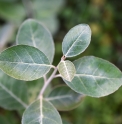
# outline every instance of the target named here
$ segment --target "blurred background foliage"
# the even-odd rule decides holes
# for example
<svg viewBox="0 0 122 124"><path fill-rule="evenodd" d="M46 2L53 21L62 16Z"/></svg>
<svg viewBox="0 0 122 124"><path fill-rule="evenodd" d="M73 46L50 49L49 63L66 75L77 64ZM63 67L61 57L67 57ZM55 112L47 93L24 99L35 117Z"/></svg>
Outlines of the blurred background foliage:
<svg viewBox="0 0 122 124"><path fill-rule="evenodd" d="M21 0L0 0L0 49L2 50L9 46L15 44L16 39L15 39L17 31L20 25L25 19L30 18L34 18L40 21L46 25L53 35L55 42L56 52L54 61L54 65L58 63L62 55L61 44L64 36L70 29L76 25L81 23L85 23L89 24L92 30L92 39L90 45L84 53L78 56L79 57L86 55L93 55L110 61L122 70L122 4L121 0ZM122 124L122 98L121 96L122 92L122 88L111 95L101 98L96 98L86 97L78 108L68 112L60 112L62 116L64 124ZM21 124L21 118L22 112L12 111L5 110L1 108L0 111L0 124ZM37 95L39 91L39 87L41 88L43 84L39 84L37 80L35 83L31 82L28 82L27 85L30 89L29 90L29 102L33 101ZM62 79L55 79L53 85L60 83L62 84ZM75 57L70 59L73 60L78 57Z"/></svg>

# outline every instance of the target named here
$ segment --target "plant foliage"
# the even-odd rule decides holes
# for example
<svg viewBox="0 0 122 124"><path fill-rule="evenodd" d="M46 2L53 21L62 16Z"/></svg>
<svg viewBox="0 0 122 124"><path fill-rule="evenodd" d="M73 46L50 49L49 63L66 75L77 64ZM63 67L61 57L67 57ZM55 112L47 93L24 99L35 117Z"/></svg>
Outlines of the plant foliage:
<svg viewBox="0 0 122 124"><path fill-rule="evenodd" d="M100 58L92 56L86 56L78 59L73 62L67 60L67 58L79 55L87 48L90 43L91 37L91 30L89 26L85 24L80 24L72 28L66 35L63 40L62 45L63 56L62 56L61 60L57 66L52 65L53 58L54 54L54 45L52 37L47 29L42 24L37 21L33 19L29 19L23 23L20 27L17 37L17 44L20 45L13 46L7 49L2 51L0 55L0 67L4 72L10 76L20 80L28 81L32 81L40 78L44 79L44 84L38 93L36 100L28 106L28 99L26 95L25 96L22 94L28 94L26 85L22 82L14 83L17 82L13 79L7 84L7 75L4 81L1 77L0 84L0 93L6 97L1 99L0 100L0 106L10 110L15 109L22 108L26 108L22 118L22 124L58 124L62 124L61 117L56 109L63 111L67 111L75 108L81 103L84 96L100 97L108 95L116 91L122 84L122 74L120 70L116 66L109 62ZM53 79L61 77L68 86L59 86L55 88L45 97L44 93L47 87ZM48 73L51 68L55 70L50 74ZM20 92L18 86L23 88L23 92ZM0 75L4 75L2 71ZM9 105L7 102L5 101L9 101ZM41 84L43 81L40 81ZM57 71L59 72L57 75Z"/></svg>

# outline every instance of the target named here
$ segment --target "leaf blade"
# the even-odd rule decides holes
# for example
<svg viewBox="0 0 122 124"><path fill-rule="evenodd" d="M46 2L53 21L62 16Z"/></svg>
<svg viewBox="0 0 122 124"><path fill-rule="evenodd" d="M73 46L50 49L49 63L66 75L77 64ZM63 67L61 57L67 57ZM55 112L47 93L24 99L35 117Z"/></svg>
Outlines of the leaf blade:
<svg viewBox="0 0 122 124"><path fill-rule="evenodd" d="M27 108L28 104L27 106L27 88L25 82L14 80L16 79L11 78L8 76L4 74L0 71L0 106L6 109L11 110L16 110L23 109ZM24 92L21 92L22 91Z"/></svg>
<svg viewBox="0 0 122 124"><path fill-rule="evenodd" d="M0 67L4 72L12 77L16 78L16 79L29 81L30 80L34 80L39 78L46 74L49 70L50 70L51 66L48 59L47 58L43 53L36 48L30 46L22 45L17 45L19 46L14 46L7 49L3 51L0 55Z"/></svg>
<svg viewBox="0 0 122 124"><path fill-rule="evenodd" d="M81 58L73 62L76 68L76 74L72 82L65 81L68 86L74 90L79 93L82 93L89 96L96 97L100 97L108 95L114 92L122 85L121 80L122 82L122 74L120 70L112 64L107 61L96 57L91 56L88 56Z"/></svg>
<svg viewBox="0 0 122 124"><path fill-rule="evenodd" d="M24 113L22 119L22 124L30 124L28 123L33 122L33 124L38 124L36 123L44 124L48 124L48 123L52 124L56 123L55 124L59 123L57 124L62 124L62 122L58 112L57 111L52 105L53 104L51 104L43 99L42 97L41 99L37 100L28 107Z"/></svg>
<svg viewBox="0 0 122 124"><path fill-rule="evenodd" d="M91 36L91 31L90 27L86 24L80 24L76 26L71 29L66 35L63 40L62 47L62 49L64 56L68 57L72 57L78 55L84 51L88 46L90 44Z"/></svg>
<svg viewBox="0 0 122 124"><path fill-rule="evenodd" d="M68 60L64 61L61 61L58 66L58 70L62 77L68 81L72 81L72 79L73 79L76 72L74 64L70 61Z"/></svg>
<svg viewBox="0 0 122 124"><path fill-rule="evenodd" d="M75 108L81 103L84 96L85 95L79 94L70 89L68 86L63 85L61 86L55 87L50 93L46 99L47 100L51 102L58 110L63 111L67 111L71 110Z"/></svg>
<svg viewBox="0 0 122 124"><path fill-rule="evenodd" d="M37 21L33 19L29 19L24 22L23 23L20 27L18 32L16 40L17 42L17 44L22 45L26 45L33 46L37 48L43 52L48 58L50 62L51 63L52 63L54 55L55 48L54 47L54 42L52 37L50 33L46 27L44 25Z"/></svg>

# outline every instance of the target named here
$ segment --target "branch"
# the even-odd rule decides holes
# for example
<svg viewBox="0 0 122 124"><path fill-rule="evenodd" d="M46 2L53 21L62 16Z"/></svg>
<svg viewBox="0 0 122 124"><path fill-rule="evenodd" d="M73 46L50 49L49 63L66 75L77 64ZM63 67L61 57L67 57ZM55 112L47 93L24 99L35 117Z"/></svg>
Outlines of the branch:
<svg viewBox="0 0 122 124"><path fill-rule="evenodd" d="M41 92L40 92L39 96L40 98L43 94L45 90L49 84L55 76L55 75L57 71L57 67L56 66L52 74L49 78L45 83L43 87L42 88Z"/></svg>
<svg viewBox="0 0 122 124"><path fill-rule="evenodd" d="M43 75L44 80L44 84L47 80L46 74L44 77Z"/></svg>
<svg viewBox="0 0 122 124"><path fill-rule="evenodd" d="M54 78L61 77L61 76L62 75L58 74L54 76Z"/></svg>

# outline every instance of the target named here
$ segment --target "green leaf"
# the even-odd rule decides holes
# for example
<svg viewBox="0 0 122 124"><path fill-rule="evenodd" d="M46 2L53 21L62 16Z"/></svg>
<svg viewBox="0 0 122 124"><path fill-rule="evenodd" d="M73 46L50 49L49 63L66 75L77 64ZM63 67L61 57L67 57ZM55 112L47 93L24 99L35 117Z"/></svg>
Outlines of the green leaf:
<svg viewBox="0 0 122 124"><path fill-rule="evenodd" d="M0 106L6 109L13 110L25 109L27 106L27 88L25 82L19 81L9 77L10 76L5 75L4 73L0 71Z"/></svg>
<svg viewBox="0 0 122 124"><path fill-rule="evenodd" d="M31 104L25 111L22 118L22 124L62 124L62 122L60 116L58 112L52 105L52 104L41 98L41 99L38 100Z"/></svg>
<svg viewBox="0 0 122 124"><path fill-rule="evenodd" d="M77 55L83 52L87 48L90 43L91 37L91 31L90 27L86 24L80 24L76 26L71 29L66 35L63 40L62 47L62 49L64 56L68 57L72 57Z"/></svg>
<svg viewBox="0 0 122 124"><path fill-rule="evenodd" d="M84 95L79 94L70 89L68 86L59 86L55 88L54 88L47 98L45 99L51 102L58 110L65 111L71 110L77 107L81 102L84 96Z"/></svg>
<svg viewBox="0 0 122 124"><path fill-rule="evenodd" d="M53 39L50 33L41 23L37 21L32 19L29 19L25 21L21 26L18 32L17 37L17 44L22 44L36 47L44 53L48 58L50 62L51 63L52 63L54 55L54 44Z"/></svg>
<svg viewBox="0 0 122 124"><path fill-rule="evenodd" d="M74 64L70 61L68 60L64 61L61 61L58 66L58 70L61 75L64 79L68 81L72 81L72 79L73 79L76 72Z"/></svg>
<svg viewBox="0 0 122 124"><path fill-rule="evenodd" d="M23 45L17 45L19 46L14 46L7 49L3 51L0 55L0 67L4 72L12 77L16 78L17 79L29 81L27 80L34 80L39 78L45 75L50 69L52 65L50 65L49 61L45 55L40 51L37 48L29 46Z"/></svg>
<svg viewBox="0 0 122 124"><path fill-rule="evenodd" d="M79 93L81 93L89 96L96 97L100 97L108 95L116 91L122 84L122 74L120 70L115 66L111 63L105 60L95 57L91 56L87 56L79 59L75 61L74 62L75 67L76 69L76 73L74 78L71 82L65 81L67 85L75 91Z"/></svg>

